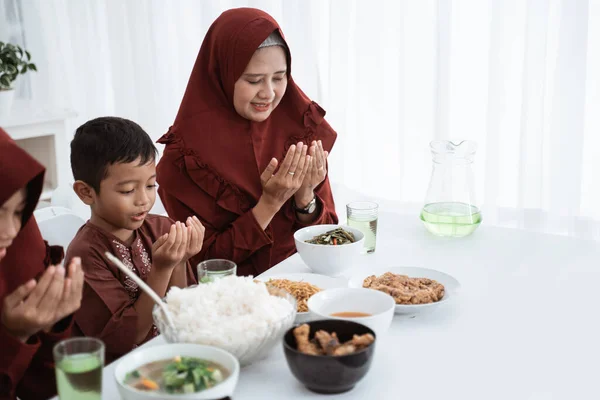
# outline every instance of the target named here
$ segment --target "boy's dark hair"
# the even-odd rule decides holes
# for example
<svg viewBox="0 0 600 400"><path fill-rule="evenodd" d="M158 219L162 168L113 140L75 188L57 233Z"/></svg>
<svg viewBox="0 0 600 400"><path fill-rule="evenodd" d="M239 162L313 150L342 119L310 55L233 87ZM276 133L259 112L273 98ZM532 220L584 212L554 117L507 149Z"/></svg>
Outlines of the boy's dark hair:
<svg viewBox="0 0 600 400"><path fill-rule="evenodd" d="M141 158L140 166L156 160L157 150L148 134L136 123L126 119L115 117L101 117L86 122L76 130L74 138L71 142L71 167L75 180L80 180L88 184L99 194L100 188L100 183L107 175L108 166L117 163L129 163Z"/></svg>

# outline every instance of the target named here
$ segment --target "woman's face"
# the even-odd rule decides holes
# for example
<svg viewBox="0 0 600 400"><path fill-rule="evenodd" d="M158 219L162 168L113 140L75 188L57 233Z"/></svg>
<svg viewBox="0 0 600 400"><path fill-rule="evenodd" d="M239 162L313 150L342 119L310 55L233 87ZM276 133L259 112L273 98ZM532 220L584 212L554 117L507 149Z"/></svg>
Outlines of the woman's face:
<svg viewBox="0 0 600 400"><path fill-rule="evenodd" d="M0 261L6 254L7 248L9 247L21 228L23 212L26 205L26 190L23 188L12 195L0 208Z"/></svg>
<svg viewBox="0 0 600 400"><path fill-rule="evenodd" d="M285 93L287 85L287 63L285 51L281 46L271 46L257 49L240 78L235 82L233 100L235 109L240 116L252 121L261 122L267 119L280 102Z"/></svg>

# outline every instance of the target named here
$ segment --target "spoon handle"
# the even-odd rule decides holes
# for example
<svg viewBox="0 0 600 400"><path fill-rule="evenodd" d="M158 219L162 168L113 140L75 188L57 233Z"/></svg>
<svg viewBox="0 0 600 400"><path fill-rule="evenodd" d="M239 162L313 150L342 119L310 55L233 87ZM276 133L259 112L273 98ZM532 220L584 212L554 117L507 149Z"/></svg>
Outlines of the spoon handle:
<svg viewBox="0 0 600 400"><path fill-rule="evenodd" d="M168 323L173 330L175 327L171 314L167 308L166 304L151 287L150 287L139 277L132 271L128 268L116 257L109 252L105 252L106 257L131 279L147 294L157 303L162 310L166 317Z"/></svg>

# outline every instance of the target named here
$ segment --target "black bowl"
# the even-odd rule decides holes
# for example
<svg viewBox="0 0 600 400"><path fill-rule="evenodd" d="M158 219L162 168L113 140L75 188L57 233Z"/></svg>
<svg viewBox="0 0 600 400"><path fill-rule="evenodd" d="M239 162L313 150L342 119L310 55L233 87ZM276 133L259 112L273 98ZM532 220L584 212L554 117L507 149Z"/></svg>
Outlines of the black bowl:
<svg viewBox="0 0 600 400"><path fill-rule="evenodd" d="M343 356L320 356L304 354L297 350L296 340L293 334L294 326L286 332L283 342L285 356L289 367L294 376L310 390L319 393L328 394L341 393L351 390L369 371L375 348L376 340L370 346L355 353ZM319 320L306 323L310 326L310 338L314 338L314 333L319 330L324 330L330 333L336 332L340 342L345 342L351 339L355 334L360 335L370 333L375 337L375 333L369 328L356 322L345 320Z"/></svg>

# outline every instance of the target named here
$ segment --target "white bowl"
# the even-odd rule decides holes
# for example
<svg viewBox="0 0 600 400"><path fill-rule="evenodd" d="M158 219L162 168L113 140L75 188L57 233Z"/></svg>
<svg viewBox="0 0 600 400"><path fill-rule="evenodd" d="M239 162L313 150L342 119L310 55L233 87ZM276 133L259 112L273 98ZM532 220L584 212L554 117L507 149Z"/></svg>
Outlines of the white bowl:
<svg viewBox="0 0 600 400"><path fill-rule="evenodd" d="M356 258L360 255L364 245L364 235L360 230L344 225L316 225L303 228L295 232L294 237L297 251L306 265L316 273L331 276L338 276L351 267L356 262ZM356 242L349 244L335 246L331 245L322 245L306 243L306 240L310 240L316 236L340 227L354 234Z"/></svg>
<svg viewBox="0 0 600 400"><path fill-rule="evenodd" d="M344 288L348 286L348 279L341 277L331 277L323 275L310 273L291 273L287 274L282 274L259 276L254 279L267 283L271 279L286 279L291 281L306 282L318 287L323 290L334 288ZM313 320L315 316L308 312L297 312L295 322L295 324L301 324Z"/></svg>
<svg viewBox="0 0 600 400"><path fill-rule="evenodd" d="M445 273L435 270L417 267L376 267L374 268L366 268L352 276L349 282L349 286L353 288L362 288L364 279L372 275L380 276L386 272L390 272L395 274L406 275L412 278L426 278L435 280L444 286L444 295L440 301L434 303L409 305L397 304L395 307L395 313L398 314L410 315L434 311L438 307L449 302L456 297L460 288L460 283L453 277Z"/></svg>
<svg viewBox="0 0 600 400"><path fill-rule="evenodd" d="M293 324L295 319L297 306L295 298L284 291L273 288L268 288L269 292L273 295L282 297L292 304L292 311L284 317L267 325L263 335L251 341L246 341L228 345L214 345L227 351L234 355L242 366L246 366L267 356L280 341L284 334ZM159 306L155 305L153 309L153 316L154 322L160 332L168 343L181 343L178 334L167 323L163 313ZM211 346L214 344L199 340L193 344L207 345ZM194 286L183 289L186 290L192 290Z"/></svg>
<svg viewBox="0 0 600 400"><path fill-rule="evenodd" d="M167 344L159 346L140 348L126 355L118 361L114 374L120 394L123 400L192 399L199 400L218 399L232 395L238 382L240 367L238 360L229 352L215 347L193 344ZM123 383L128 373L150 362L172 359L177 356L194 357L217 363L226 368L231 373L225 380L212 388L189 394L161 394L137 390Z"/></svg>
<svg viewBox="0 0 600 400"><path fill-rule="evenodd" d="M386 333L394 316L395 302L393 298L385 293L368 289L358 288L338 288L325 290L314 295L307 302L310 312L323 319L340 319L353 321L364 325L370 328L380 337ZM371 316L361 317L334 317L331 314L341 312L359 312L371 314Z"/></svg>

